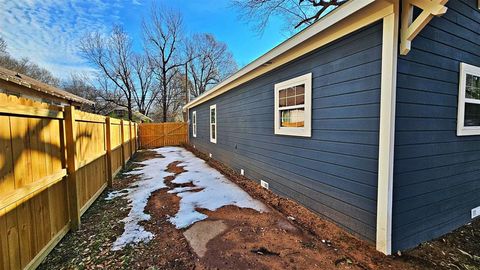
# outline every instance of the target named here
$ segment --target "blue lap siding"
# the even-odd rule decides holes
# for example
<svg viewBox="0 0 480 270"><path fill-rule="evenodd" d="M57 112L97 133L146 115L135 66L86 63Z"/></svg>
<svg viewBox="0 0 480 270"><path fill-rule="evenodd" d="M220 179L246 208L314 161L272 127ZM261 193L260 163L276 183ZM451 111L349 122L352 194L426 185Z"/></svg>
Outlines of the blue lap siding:
<svg viewBox="0 0 480 270"><path fill-rule="evenodd" d="M393 236L394 251L412 247L422 242L442 235L470 221L471 209L480 205L480 136L456 137L457 103L459 83L459 69L461 61L480 67L480 14L476 0L452 0L447 3L448 11L443 17L434 18L413 42L411 52L406 56L399 57L398 68L396 135L394 178Z"/></svg>
<svg viewBox="0 0 480 270"><path fill-rule="evenodd" d="M192 112L196 110L197 122L197 138L190 137L190 142L200 150L212 154L214 158L237 170L244 169L246 176L257 181L262 180L269 182L270 189L279 194L296 200L316 212L332 220L350 231L375 242L377 182L380 84L382 41L382 23L377 23L259 77L189 110L191 119ZM302 75L307 73L313 73L312 102L312 137L308 138L274 135L274 84ZM209 141L209 107L216 103L217 113L217 145Z"/></svg>

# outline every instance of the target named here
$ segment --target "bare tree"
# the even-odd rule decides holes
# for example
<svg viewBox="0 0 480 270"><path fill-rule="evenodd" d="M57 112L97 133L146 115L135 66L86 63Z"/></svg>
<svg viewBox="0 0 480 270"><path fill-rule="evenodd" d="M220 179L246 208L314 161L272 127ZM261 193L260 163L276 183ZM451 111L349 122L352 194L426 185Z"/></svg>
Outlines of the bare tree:
<svg viewBox="0 0 480 270"><path fill-rule="evenodd" d="M156 121L163 121L161 122L173 121L174 122L183 120L182 108L185 104L185 98L184 100L185 91L185 74L178 71L174 73L167 89L167 95L168 97L167 102L167 106L164 107L161 99L157 100L158 102L156 108L158 109L153 112L153 119ZM164 108L168 108L165 112Z"/></svg>
<svg viewBox="0 0 480 270"><path fill-rule="evenodd" d="M0 55L3 55L7 53L7 46L6 41L2 38L0 36Z"/></svg>
<svg viewBox="0 0 480 270"><path fill-rule="evenodd" d="M333 9L347 2L349 0L233 0L233 5L241 10L243 18L248 21L254 23L254 27L260 32L264 30L269 21L272 16L278 16L283 18L287 25L287 29L291 30L309 26Z"/></svg>
<svg viewBox="0 0 480 270"><path fill-rule="evenodd" d="M5 40L0 37L0 66L19 73L23 74L40 81L54 86L60 86L60 80L56 77L49 71L33 62L28 58L17 59L9 55L7 51L7 44Z"/></svg>
<svg viewBox="0 0 480 270"><path fill-rule="evenodd" d="M197 34L187 43L187 54L190 61L188 64L188 72L193 84L192 94L195 98L208 90L210 86L217 84L235 72L238 68L232 54L228 51L228 47L225 43L217 41L213 35L209 34Z"/></svg>
<svg viewBox="0 0 480 270"><path fill-rule="evenodd" d="M173 79L178 73L178 68L183 65L185 61L181 59L181 52L180 48L182 41L182 16L177 12L163 7L161 8L153 7L151 13L149 22L144 21L143 25L146 49L149 61L153 67L156 79L160 88L159 99L162 112L162 121L166 122L168 118L168 112L171 111L172 101L176 100L175 93L170 87Z"/></svg>
<svg viewBox="0 0 480 270"><path fill-rule="evenodd" d="M40 81L54 86L60 86L60 80L56 77L49 71L45 68L41 67L27 58L17 59L9 55L7 51L7 44L5 40L0 37L0 66L19 73L23 74Z"/></svg>
<svg viewBox="0 0 480 270"><path fill-rule="evenodd" d="M84 98L90 100L95 101L95 105L82 105L81 110L104 115L112 110L116 107L116 103L110 102L108 100L109 98L102 98L106 95L101 90L94 86L89 77L85 74L71 74L69 78L62 83L62 87L67 91Z"/></svg>
<svg viewBox="0 0 480 270"><path fill-rule="evenodd" d="M143 55L135 54L132 63L138 80L139 90L134 92L134 98L139 111L141 113L147 116L150 112L151 107L154 103L159 94L159 89L158 85L155 85L154 76L154 70L147 57Z"/></svg>
<svg viewBox="0 0 480 270"><path fill-rule="evenodd" d="M99 76L107 79L105 80L99 79L100 88L103 89L103 97L106 101L111 102L128 109L128 118L132 120L132 114L135 104L143 112L148 113L149 101L145 101L152 95L151 73L152 69L148 67L147 63L143 56L134 54L132 48L132 42L125 31L120 26L115 26L110 36L106 37L98 32L92 33L83 38L80 44L80 49L83 57L96 66L99 71Z"/></svg>

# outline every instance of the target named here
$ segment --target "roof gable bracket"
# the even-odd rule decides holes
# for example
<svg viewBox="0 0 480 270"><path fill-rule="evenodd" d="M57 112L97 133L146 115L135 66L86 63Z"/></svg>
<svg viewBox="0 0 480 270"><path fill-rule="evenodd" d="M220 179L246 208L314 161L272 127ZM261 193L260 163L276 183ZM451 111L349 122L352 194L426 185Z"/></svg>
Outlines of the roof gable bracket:
<svg viewBox="0 0 480 270"><path fill-rule="evenodd" d="M435 16L440 16L446 13L448 8L444 5L449 1L447 0L403 0L402 7L401 27L400 40L400 55L407 55L411 48L411 43L418 34L431 20ZM414 21L413 18L414 6L423 10L418 17Z"/></svg>

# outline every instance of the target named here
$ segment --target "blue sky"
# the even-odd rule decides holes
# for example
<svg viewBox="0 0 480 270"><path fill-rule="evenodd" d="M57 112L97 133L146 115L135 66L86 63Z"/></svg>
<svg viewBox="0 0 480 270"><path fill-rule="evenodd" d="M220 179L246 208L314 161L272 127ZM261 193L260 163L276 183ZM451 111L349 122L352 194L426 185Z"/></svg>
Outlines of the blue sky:
<svg viewBox="0 0 480 270"><path fill-rule="evenodd" d="M151 1L141 0L22 0L13 1L0 0L2 4L0 11L0 34L7 42L9 52L17 58L28 57L40 65L45 67L61 78L67 78L70 73L83 72L89 72L93 69L78 55L78 41L85 32L96 30L107 33L113 24L122 24L134 41L136 49L141 47L141 22L144 17L148 17ZM158 6L166 6L180 11L184 17L185 32L190 34L203 32L215 34L217 39L226 43L240 66L244 66L287 38L279 20L274 18L262 36L252 30L252 27L239 19L238 10L232 6L230 0L165 0L157 2Z"/></svg>

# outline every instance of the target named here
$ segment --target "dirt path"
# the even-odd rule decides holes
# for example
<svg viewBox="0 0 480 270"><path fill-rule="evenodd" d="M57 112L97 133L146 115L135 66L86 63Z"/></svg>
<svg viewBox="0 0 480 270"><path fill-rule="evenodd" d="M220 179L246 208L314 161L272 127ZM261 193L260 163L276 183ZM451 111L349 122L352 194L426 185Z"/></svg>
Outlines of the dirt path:
<svg viewBox="0 0 480 270"><path fill-rule="evenodd" d="M121 196L112 200L105 200L109 192L123 190L134 185L139 179L139 175L121 174L114 180L114 188L101 196L82 218L82 229L67 235L45 260L39 269L480 269L478 268L465 268L475 263L475 245L467 245L465 252L470 254L471 262L463 252L452 262L450 255L441 255L442 245L435 242L410 252L403 256L387 257L375 251L372 246L356 238L292 201L277 196L245 178L236 174L221 164L195 152L199 156L251 195L268 206L269 211L264 212L232 205L227 205L212 211L207 209L194 209L209 218L182 229L177 229L169 219L179 213L181 198L178 194L167 192L177 188L194 188L193 182L175 183L175 179L187 172L178 161L170 162L164 172L170 173L163 180L167 187L153 192L148 200L144 212L150 215L150 219L141 222L141 226L154 235L151 241L128 246L117 251L112 251L113 244L123 232L123 222L118 222L129 215L128 201ZM143 151L134 156L134 161L138 162L163 157L152 151ZM480 241L479 223L469 239ZM203 189L196 189L190 192L198 192ZM131 164L129 169L139 165ZM450 259L442 262L442 257ZM458 247L463 243L456 241ZM455 237L447 241L453 242ZM455 268L451 265L461 265Z"/></svg>

